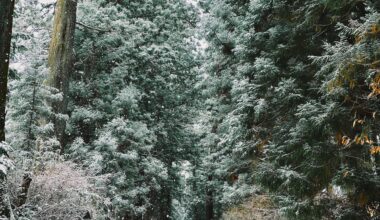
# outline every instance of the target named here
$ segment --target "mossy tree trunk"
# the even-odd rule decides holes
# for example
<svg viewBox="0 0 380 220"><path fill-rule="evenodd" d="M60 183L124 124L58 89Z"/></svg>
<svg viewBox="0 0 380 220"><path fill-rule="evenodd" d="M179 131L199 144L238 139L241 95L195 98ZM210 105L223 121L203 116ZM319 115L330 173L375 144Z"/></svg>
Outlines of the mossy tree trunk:
<svg viewBox="0 0 380 220"><path fill-rule="evenodd" d="M5 126L6 104L7 88L9 65L9 61L11 41L12 29L13 12L15 0L0 0L0 142L5 141ZM5 165L1 163L2 158L7 155L4 149L0 149L0 169L0 189L0 218L4 217L10 219L11 211L7 200L6 189L6 174L5 170L7 169Z"/></svg>
<svg viewBox="0 0 380 220"><path fill-rule="evenodd" d="M62 116L67 113L67 100L69 84L69 77L73 70L73 50L76 16L77 0L57 0L52 37L49 50L49 63L50 73L47 81L47 85L56 88L63 96L62 100L52 102L53 111L54 111L56 115L53 119L56 135L61 144L61 153L63 153L66 142L65 134L66 122Z"/></svg>

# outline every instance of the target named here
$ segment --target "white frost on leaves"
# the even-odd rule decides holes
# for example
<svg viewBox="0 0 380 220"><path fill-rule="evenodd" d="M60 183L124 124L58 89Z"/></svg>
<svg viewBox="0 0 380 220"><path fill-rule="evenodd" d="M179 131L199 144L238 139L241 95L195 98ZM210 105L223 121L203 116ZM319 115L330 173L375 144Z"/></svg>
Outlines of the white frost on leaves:
<svg viewBox="0 0 380 220"><path fill-rule="evenodd" d="M335 185L332 186L332 191L335 196L339 198L341 198L345 197L346 193L344 191L341 186Z"/></svg>
<svg viewBox="0 0 380 220"><path fill-rule="evenodd" d="M7 175L8 170L13 167L13 163L12 162L9 158L4 155L3 155L1 156L0 157L0 172L6 175Z"/></svg>
<svg viewBox="0 0 380 220"><path fill-rule="evenodd" d="M199 0L187 0L185 1L189 4L191 4L195 6L198 4Z"/></svg>
<svg viewBox="0 0 380 220"><path fill-rule="evenodd" d="M38 1L42 4L51 4L55 3L56 0L40 0Z"/></svg>
<svg viewBox="0 0 380 220"><path fill-rule="evenodd" d="M7 174L8 168L4 165L3 165L1 160L3 159L1 157L0 159L0 172L6 175Z"/></svg>
<svg viewBox="0 0 380 220"><path fill-rule="evenodd" d="M28 194L28 201L38 207L38 211L34 213L34 219L47 219L51 216L55 215L58 219L75 219L79 216L84 216L88 211L96 220L102 210L97 210L98 204L104 204L104 199L101 187L95 183L104 182L107 180L99 176L93 176L75 164L70 162L57 162L47 166L43 172L37 173L34 176Z"/></svg>
<svg viewBox="0 0 380 220"><path fill-rule="evenodd" d="M12 160L11 160L5 155L1 155L0 158L0 172L6 175L7 175L8 170L13 167L13 165ZM0 145L0 151L3 152L9 152L11 151L11 147L5 142L1 142Z"/></svg>
<svg viewBox="0 0 380 220"><path fill-rule="evenodd" d="M26 68L26 65L24 63L20 62L16 62L14 63L10 63L10 69L16 70L18 72L24 72Z"/></svg>
<svg viewBox="0 0 380 220"><path fill-rule="evenodd" d="M5 142L1 142L0 145L0 149L6 152L10 152L12 149L9 144Z"/></svg>

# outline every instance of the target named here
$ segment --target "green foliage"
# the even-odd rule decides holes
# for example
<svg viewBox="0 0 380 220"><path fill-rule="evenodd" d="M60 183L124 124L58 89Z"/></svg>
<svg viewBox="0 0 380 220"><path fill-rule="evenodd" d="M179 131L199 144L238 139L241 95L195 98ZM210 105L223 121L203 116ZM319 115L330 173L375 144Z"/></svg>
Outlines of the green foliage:
<svg viewBox="0 0 380 220"><path fill-rule="evenodd" d="M76 169L67 169L67 173L78 174L88 184L87 178L102 179L108 183L99 183L102 201L83 209L99 209L99 218L124 219L187 219L206 220L223 218L225 212L235 213L249 201L260 202L252 198L263 198L274 209L272 214L281 214L291 219L368 219L379 215L380 191L379 174L380 131L378 127L378 116L380 88L380 4L374 0L357 1L313 0L300 1L280 0L202 0L198 1L156 0L141 1L87 0L78 2L78 22L76 27L74 72L70 74L68 115L53 115L49 103L62 98L62 94L42 84L47 75L47 46L50 40L52 6L21 0L16 11L16 21L7 122L7 140L14 150L9 153L16 160L12 183L14 189L20 179L17 174L33 171L42 181L47 168L66 160ZM54 126L46 121L59 116L67 121L66 131L68 142L63 155L58 155L59 144L53 134ZM36 216L35 207L21 208L20 215ZM77 163L83 170L76 170Z"/></svg>
<svg viewBox="0 0 380 220"><path fill-rule="evenodd" d="M99 174L108 174L112 176L108 191L111 199L114 218L147 218L159 215L163 219L169 219L173 214L171 202L173 198L180 196L183 192L179 191L179 172L175 167L183 161L191 158L193 153L191 135L186 128L191 114L191 90L195 75L194 69L197 64L195 57L195 48L190 35L197 18L194 7L184 1L167 1L123 2L114 4L103 1L86 1L78 5L78 21L91 27L100 27L95 29L79 25L76 35L77 64L75 68L78 74L72 75L69 106L71 114L68 128L72 142L70 154L73 159L81 161L87 166L98 170Z"/></svg>
<svg viewBox="0 0 380 220"><path fill-rule="evenodd" d="M369 152L377 152L377 135L376 116L378 90L377 61L379 44L378 37L378 15L375 1L358 2L354 1L339 2L335 1L234 1L204 1L205 9L209 14L204 26L204 35L210 44L204 69L208 78L199 84L212 88L204 88L208 121L213 125L204 135L202 141L209 150L204 156L208 162L200 166L213 171L214 204L224 210L243 197L231 199L230 204L224 202L219 195L229 192L220 186L231 183L237 193L245 188L239 185L242 177L249 176L243 180L248 184L262 186L261 192L273 193L278 203L291 219L319 219L323 217L336 218L350 215L365 218L376 214L364 211L378 202L379 185L377 176L378 158ZM350 203L342 208L335 208L318 202L318 194L335 184L344 188L344 198ZM326 201L335 202L341 199L330 194ZM230 174L235 181L229 180ZM247 189L245 194L252 195ZM221 211L216 211L217 218Z"/></svg>

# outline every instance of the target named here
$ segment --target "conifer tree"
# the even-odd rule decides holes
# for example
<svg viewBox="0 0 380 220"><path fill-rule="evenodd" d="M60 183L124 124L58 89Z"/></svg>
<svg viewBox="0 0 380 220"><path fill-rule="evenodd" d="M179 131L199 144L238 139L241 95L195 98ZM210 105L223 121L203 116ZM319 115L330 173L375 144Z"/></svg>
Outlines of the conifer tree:
<svg viewBox="0 0 380 220"><path fill-rule="evenodd" d="M369 170L363 169L353 176L370 181L360 181L363 185L348 184L355 189L354 197L347 190L347 194L351 203L345 206L341 204L337 216L330 206L320 205L320 193L324 190L336 185L345 186L350 180L338 181L342 164L354 164L362 168L370 159L368 150L363 160L353 158L363 158L365 150L345 156L339 148L343 140L354 140L359 143L372 140L363 131L362 125L364 114L351 120L361 131L351 135L347 130L341 134L337 130L344 128L351 129L348 124L342 124L347 118L347 110L342 107L349 96L340 89L343 77L331 81L329 85L335 88L337 83L339 89L334 90L342 95L341 101L334 102L328 101L339 97L328 93L329 97L318 88L327 80L320 74L333 70L335 66L345 65L344 59L338 58L338 54L344 56L338 48L356 56L341 43L334 47L329 46L323 47L323 43L331 44L340 37L352 42L355 36L348 37L348 28L341 28L354 20L363 19L372 24L377 22L369 18L370 11L378 7L374 1L359 2L311 1L296 2L290 1L224 1L205 1L203 4L211 17L206 24L205 35L210 44L208 68L207 86L212 79L216 84L204 91L211 91L209 101L216 108L208 107L210 113L216 116L213 139L210 145L214 155L215 166L225 165L222 170L231 172L217 177L220 183L214 183L216 187L229 183L229 174L238 181L232 181L233 194L240 195L229 201L235 202L254 192L238 184L261 185L266 190L276 193L275 199L292 218L319 219L325 216L344 219L351 215L359 219L370 214L364 211L365 207L377 202L361 189L370 188L376 197L378 190L374 180L367 175ZM313 62L311 56L320 56L325 48L333 48L337 55L332 59L325 55ZM222 205L225 200L214 195L214 201ZM330 60L335 60L331 65L317 66ZM358 82L354 80L350 87L355 87ZM230 204L220 206L225 210ZM366 40L366 49L371 48ZM332 141L336 135L340 140ZM372 92L371 97L375 96L376 92ZM222 194L224 190L216 190Z"/></svg>
<svg viewBox="0 0 380 220"><path fill-rule="evenodd" d="M186 130L192 93L190 89L193 84L195 61L190 51L194 49L190 37L194 16L194 8L184 1L168 1L120 2L99 1L99 2L86 2L78 5L78 23L77 40L75 47L78 55L75 67L79 74L72 77L69 108L71 117L68 129L71 141L71 155L78 160L86 160L85 165L98 167L99 174L112 174L112 179L108 191L112 199L114 215L133 219L156 217L160 219L169 219L173 217L172 201L181 193L178 179L180 163L191 155L191 140Z"/></svg>

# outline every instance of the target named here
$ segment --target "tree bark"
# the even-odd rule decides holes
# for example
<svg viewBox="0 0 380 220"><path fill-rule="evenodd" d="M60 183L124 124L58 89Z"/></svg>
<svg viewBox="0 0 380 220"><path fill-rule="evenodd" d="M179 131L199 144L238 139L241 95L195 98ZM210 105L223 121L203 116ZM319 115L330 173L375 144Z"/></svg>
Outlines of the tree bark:
<svg viewBox="0 0 380 220"><path fill-rule="evenodd" d="M168 220L172 219L172 204L174 189L177 179L175 171L173 167L174 158L170 157L165 159L168 161L164 161L166 165L168 168L168 179L165 183L161 190L160 194L159 203L160 214L157 219L160 220Z"/></svg>
<svg viewBox="0 0 380 220"><path fill-rule="evenodd" d="M212 181L212 177L210 174L208 177L208 186L206 188L206 199L205 204L206 220L213 220L214 218L214 209L213 194L213 190L211 186L210 186Z"/></svg>
<svg viewBox="0 0 380 220"><path fill-rule="evenodd" d="M5 141L5 127L6 105L7 87L9 66L10 50L11 44L12 26L13 18L14 0L0 0L0 142ZM0 217L11 218L11 211L9 205L8 197L6 194L6 174L0 170ZM8 155L2 149L0 152L0 158L5 155L6 156Z"/></svg>
<svg viewBox="0 0 380 220"><path fill-rule="evenodd" d="M162 201L160 215L158 219L161 220L168 220L172 219L171 216L171 201L172 203L171 187L169 186L164 186L162 190L162 198L161 196Z"/></svg>
<svg viewBox="0 0 380 220"><path fill-rule="evenodd" d="M23 179L20 187L19 190L17 197L17 199L15 203L16 207L20 207L26 203L27 199L27 195L32 181L32 177L30 173L25 173L23 177Z"/></svg>
<svg viewBox="0 0 380 220"><path fill-rule="evenodd" d="M14 0L0 0L0 141L5 141L5 128L4 130L5 122L5 113L6 100L7 88L9 65L9 61L11 41L12 29L13 14L14 4Z"/></svg>
<svg viewBox="0 0 380 220"><path fill-rule="evenodd" d="M67 100L69 84L69 77L73 69L73 49L76 18L77 0L57 0L52 37L49 50L49 63L50 73L46 84L55 88L62 93L62 100L52 102L53 111L56 115L53 119L55 134L60 142L61 144L61 153L63 153L66 144L65 135L66 121L61 116L67 114Z"/></svg>
<svg viewBox="0 0 380 220"><path fill-rule="evenodd" d="M33 136L32 129L34 118L35 113L36 109L35 102L36 104L36 90L37 84L34 80L32 83L33 89L32 97L31 110L29 117L28 132L28 136L27 149L33 149L31 148L32 144L32 141L35 141L34 134Z"/></svg>

